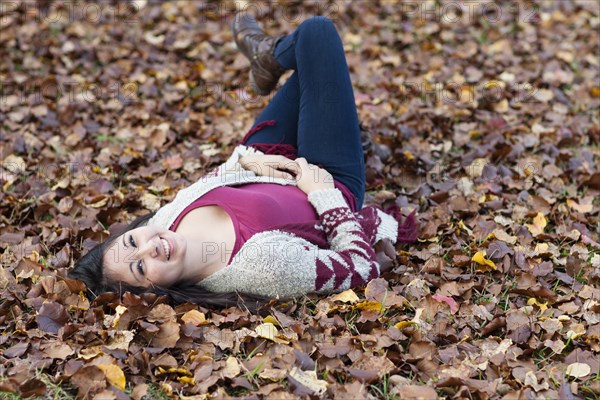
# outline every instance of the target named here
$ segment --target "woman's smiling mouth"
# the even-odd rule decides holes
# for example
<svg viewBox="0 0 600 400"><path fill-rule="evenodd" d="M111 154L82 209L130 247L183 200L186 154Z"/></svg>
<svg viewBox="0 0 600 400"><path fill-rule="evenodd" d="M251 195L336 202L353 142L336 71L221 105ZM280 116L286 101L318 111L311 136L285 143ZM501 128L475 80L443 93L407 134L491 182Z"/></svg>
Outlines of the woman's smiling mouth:
<svg viewBox="0 0 600 400"><path fill-rule="evenodd" d="M165 254L167 261L170 260L172 253L173 255L174 249L174 248L170 240L164 238L160 238Z"/></svg>

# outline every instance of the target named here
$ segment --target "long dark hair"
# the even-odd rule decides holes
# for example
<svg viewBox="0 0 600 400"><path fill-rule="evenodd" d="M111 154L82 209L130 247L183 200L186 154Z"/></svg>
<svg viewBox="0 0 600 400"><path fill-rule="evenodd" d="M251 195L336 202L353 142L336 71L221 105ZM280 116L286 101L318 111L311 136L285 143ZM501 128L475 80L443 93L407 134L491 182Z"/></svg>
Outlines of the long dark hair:
<svg viewBox="0 0 600 400"><path fill-rule="evenodd" d="M189 302L207 306L227 307L243 305L251 311L255 311L262 305L268 303L271 299L260 296L233 292L217 293L208 291L195 284L187 282L179 282L169 287L164 287L155 285L148 288L133 286L121 282L109 280L104 273L103 267L105 254L115 240L121 235L138 227L146 225L155 213L149 213L136 219L126 227L118 232L114 233L105 241L94 247L79 260L68 274L68 278L80 280L87 285L87 297L93 299L103 293L112 292L122 295L127 292L135 294L152 293L162 296L166 296L172 304Z"/></svg>

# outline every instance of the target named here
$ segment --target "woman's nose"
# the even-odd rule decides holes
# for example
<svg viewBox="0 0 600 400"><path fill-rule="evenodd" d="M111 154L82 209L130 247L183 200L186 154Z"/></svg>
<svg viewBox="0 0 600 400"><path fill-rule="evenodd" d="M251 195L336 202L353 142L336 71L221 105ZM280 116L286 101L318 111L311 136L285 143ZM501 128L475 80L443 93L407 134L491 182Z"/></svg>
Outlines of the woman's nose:
<svg viewBox="0 0 600 400"><path fill-rule="evenodd" d="M157 241L151 240L147 240L145 244L140 247L140 256L148 256L152 258L155 258L159 256L158 245Z"/></svg>

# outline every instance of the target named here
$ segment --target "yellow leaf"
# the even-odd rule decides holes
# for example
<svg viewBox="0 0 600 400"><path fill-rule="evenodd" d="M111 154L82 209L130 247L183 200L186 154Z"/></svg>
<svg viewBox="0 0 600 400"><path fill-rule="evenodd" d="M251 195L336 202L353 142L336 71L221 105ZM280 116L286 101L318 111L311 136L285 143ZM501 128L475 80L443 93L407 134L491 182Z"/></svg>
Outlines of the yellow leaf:
<svg viewBox="0 0 600 400"><path fill-rule="evenodd" d="M256 332L258 336L272 341L277 343L284 344L289 344L289 342L285 340L281 339L277 337L278 331L276 327L271 323L267 322L260 325L255 328L255 332Z"/></svg>
<svg viewBox="0 0 600 400"><path fill-rule="evenodd" d="M577 339L585 334L585 328L583 324L571 324L571 329L567 332L566 337L572 340L573 340Z"/></svg>
<svg viewBox="0 0 600 400"><path fill-rule="evenodd" d="M127 308L121 305L118 305L115 310L116 310L116 315L115 313L114 319L112 325L113 327L117 327L118 324L121 316L122 316L127 309Z"/></svg>
<svg viewBox="0 0 600 400"><path fill-rule="evenodd" d="M384 310L384 309L381 303L377 301L365 300L355 305L354 308L362 310L364 310L376 312L380 312Z"/></svg>
<svg viewBox="0 0 600 400"><path fill-rule="evenodd" d="M176 378L178 382L192 386L195 385L195 380L193 377L181 376L180 376Z"/></svg>
<svg viewBox="0 0 600 400"><path fill-rule="evenodd" d="M123 372L117 365L111 364L101 364L97 367L102 370L108 382L112 385L120 389L124 391L126 382L125 376Z"/></svg>
<svg viewBox="0 0 600 400"><path fill-rule="evenodd" d="M525 225L529 230L530 232L534 237L542 233L547 224L547 222L544 216L540 211L533 220L533 224L525 224Z"/></svg>
<svg viewBox="0 0 600 400"><path fill-rule="evenodd" d="M466 232L468 233L466 234L472 235L473 233L471 229L461 220L458 223L458 227Z"/></svg>
<svg viewBox="0 0 600 400"><path fill-rule="evenodd" d="M102 346L100 345L96 345L98 346L86 347L82 348L78 354L78 358L81 358L85 360L88 360L100 355L104 354L102 351Z"/></svg>
<svg viewBox="0 0 600 400"><path fill-rule="evenodd" d="M541 303L535 298L531 298L527 301L527 305L531 306L534 305L538 306L540 309L540 313L542 313L543 314L546 309L547 311L548 307L547 306L548 302L542 303Z"/></svg>
<svg viewBox="0 0 600 400"><path fill-rule="evenodd" d="M186 376L192 376L193 374L189 371L184 368L176 368L170 367L172 368L164 369L165 368L159 366L158 369L157 375L167 374L169 373L173 373Z"/></svg>
<svg viewBox="0 0 600 400"><path fill-rule="evenodd" d="M474 256L472 257L472 261L473 261L481 265L486 265L490 267L495 270L497 269L497 268L494 262L490 260L485 258L485 253L480 251L476 252Z"/></svg>
<svg viewBox="0 0 600 400"><path fill-rule="evenodd" d="M187 312L181 317L181 320L185 323L191 323L196 326L201 325L208 324L208 323L205 318L205 314L197 310L191 310Z"/></svg>
<svg viewBox="0 0 600 400"><path fill-rule="evenodd" d="M276 326L280 326L281 328L281 325L278 320L274 317L270 315L266 317L265 317L263 321L263 322L268 323L270 323Z"/></svg>
<svg viewBox="0 0 600 400"><path fill-rule="evenodd" d="M415 321L402 321L395 324L394 327L398 329L403 329L407 327L415 325L415 326L418 325Z"/></svg>
<svg viewBox="0 0 600 400"><path fill-rule="evenodd" d="M31 254L28 257L30 260L36 263L39 263L40 261L40 254L36 250L32 250Z"/></svg>
<svg viewBox="0 0 600 400"><path fill-rule="evenodd" d="M350 303L354 303L359 301L359 299L355 292L351 289L347 290L335 295L336 296L331 297L331 300L336 301L338 301Z"/></svg>
<svg viewBox="0 0 600 400"><path fill-rule="evenodd" d="M500 113L504 113L508 112L509 108L509 103L507 99L502 99L501 101L494 104L493 103L493 108L495 112Z"/></svg>

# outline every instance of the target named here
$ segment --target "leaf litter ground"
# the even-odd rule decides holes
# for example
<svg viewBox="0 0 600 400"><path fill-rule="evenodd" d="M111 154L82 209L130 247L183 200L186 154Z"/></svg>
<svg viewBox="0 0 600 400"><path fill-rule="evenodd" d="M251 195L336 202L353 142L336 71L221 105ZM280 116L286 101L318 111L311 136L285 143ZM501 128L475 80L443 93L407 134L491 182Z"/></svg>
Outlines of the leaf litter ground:
<svg viewBox="0 0 600 400"><path fill-rule="evenodd" d="M458 2L343 2L310 4L167 2L137 0L130 3L1 2L0 7L2 101L0 105L0 249L2 260L0 275L0 398L209 398L388 398L553 399L596 398L600 397L600 242L599 5L594 1L462 4ZM208 309L188 304L171 307L155 297L103 295L89 303L79 282L62 279L75 260L120 224L168 202L182 188L225 159L269 99L254 96L248 86L248 63L234 46L227 22L237 7L256 5L270 34L291 32L304 18L323 13L334 20L344 42L364 134L369 203L417 209L422 230L417 244L399 245L394 269L364 287L325 297L312 296L275 304L258 314L234 308Z"/></svg>

